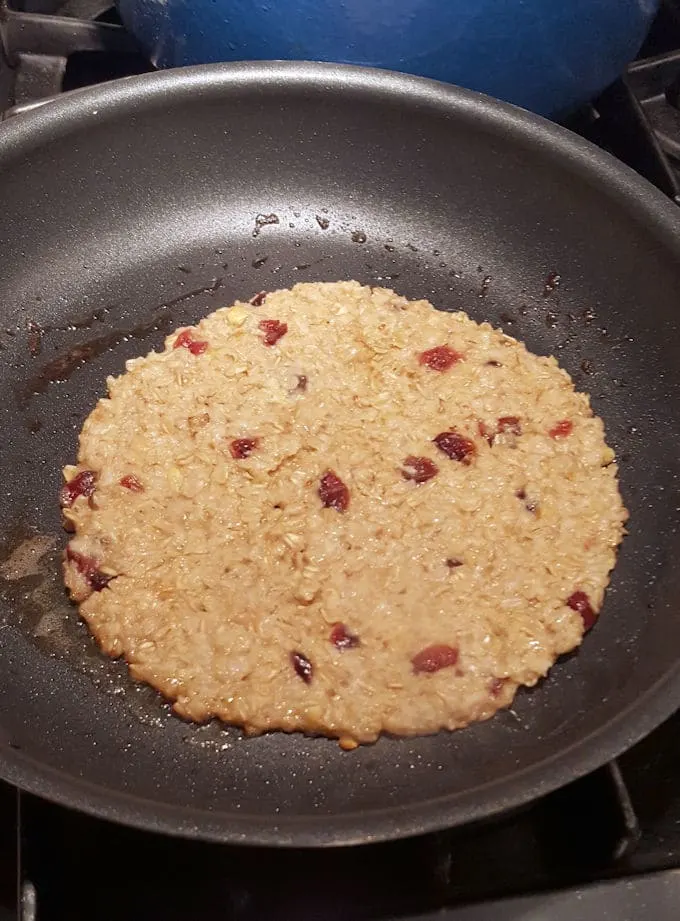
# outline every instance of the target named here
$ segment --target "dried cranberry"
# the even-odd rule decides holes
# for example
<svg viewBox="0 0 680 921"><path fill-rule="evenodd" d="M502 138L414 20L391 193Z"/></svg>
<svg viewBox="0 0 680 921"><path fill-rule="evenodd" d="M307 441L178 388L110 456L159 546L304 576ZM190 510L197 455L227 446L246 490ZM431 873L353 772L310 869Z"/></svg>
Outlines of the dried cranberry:
<svg viewBox="0 0 680 921"><path fill-rule="evenodd" d="M140 480L134 474L129 474L120 479L120 485L134 492L138 493L144 491L144 487Z"/></svg>
<svg viewBox="0 0 680 921"><path fill-rule="evenodd" d="M467 464L471 463L472 458L476 453L476 447L473 441L466 437L454 431L446 431L437 435L433 440L439 449L451 459Z"/></svg>
<svg viewBox="0 0 680 921"><path fill-rule="evenodd" d="M338 622L333 624L330 636L330 641L339 649L348 649L360 645L360 640L358 636L349 631L344 623Z"/></svg>
<svg viewBox="0 0 680 921"><path fill-rule="evenodd" d="M455 647L443 644L434 644L424 648L411 659L413 667L414 673L433 673L445 668L456 665L459 657L459 650Z"/></svg>
<svg viewBox="0 0 680 921"><path fill-rule="evenodd" d="M419 363L424 366L436 371L443 371L447 370L460 360L463 356L447 345L442 345L426 350L419 355Z"/></svg>
<svg viewBox="0 0 680 921"><path fill-rule="evenodd" d="M61 508L70 508L78 497L83 496L88 497L92 495L95 489L97 474L91 470L83 470L61 488L59 499Z"/></svg>
<svg viewBox="0 0 680 921"><path fill-rule="evenodd" d="M478 421L478 432L487 442L491 446L493 442L495 434L493 430L483 421Z"/></svg>
<svg viewBox="0 0 680 921"><path fill-rule="evenodd" d="M418 484L426 482L434 477L439 472L438 468L434 462L428 458L423 456L407 456L402 463L402 476L407 480L411 480Z"/></svg>
<svg viewBox="0 0 680 921"><path fill-rule="evenodd" d="M550 436L553 438L567 437L573 432L573 423L569 420L560 420L549 432Z"/></svg>
<svg viewBox="0 0 680 921"><path fill-rule="evenodd" d="M535 513L538 507L538 503L534 500L528 498L526 491L523 487L522 489L517 490L515 494L517 498L524 502L526 510L532 513Z"/></svg>
<svg viewBox="0 0 680 921"><path fill-rule="evenodd" d="M313 666L309 659L301 653L293 650L290 655L291 663L297 675L307 684L311 682L313 674Z"/></svg>
<svg viewBox="0 0 680 921"><path fill-rule="evenodd" d="M172 348L176 349L182 347L188 349L192 355L196 356L205 352L208 347L208 342L201 340L195 340L191 329L185 329L177 337Z"/></svg>
<svg viewBox="0 0 680 921"><path fill-rule="evenodd" d="M262 305L266 299L267 293L266 291L261 291L254 295L251 299L249 303L253 306L258 307Z"/></svg>
<svg viewBox="0 0 680 921"><path fill-rule="evenodd" d="M597 619L597 615L592 606L589 598L587 594L580 590L576 590L567 600L567 605L581 615L585 631L590 630Z"/></svg>
<svg viewBox="0 0 680 921"><path fill-rule="evenodd" d="M265 319L260 321L259 328L263 333L263 342L265 346L273 346L287 333L288 329L287 324L274 319Z"/></svg>
<svg viewBox="0 0 680 921"><path fill-rule="evenodd" d="M337 475L331 469L321 477L318 493L324 507L329 507L343 513L348 507L350 499L349 489Z"/></svg>
<svg viewBox="0 0 680 921"><path fill-rule="evenodd" d="M87 570L86 578L94 592L100 592L106 587L113 577L105 574L95 568Z"/></svg>
<svg viewBox="0 0 680 921"><path fill-rule="evenodd" d="M497 697L500 693L506 683L507 679L498 678L496 677L491 680L489 684L489 692L492 697Z"/></svg>
<svg viewBox="0 0 680 921"><path fill-rule="evenodd" d="M244 438L234 439L230 444L229 448L231 455L234 459L244 459L251 455L259 446L259 439L255 437L251 438Z"/></svg>
<svg viewBox="0 0 680 921"><path fill-rule="evenodd" d="M92 558L73 550L69 545L66 551L67 557L70 561L74 562L78 570L87 582L94 592L98 592L102 590L106 587L113 577L104 574L99 569L96 561Z"/></svg>
<svg viewBox="0 0 680 921"><path fill-rule="evenodd" d="M498 433L510 433L518 436L522 434L522 427L519 418L515 416L507 416L498 418L497 429Z"/></svg>
<svg viewBox="0 0 680 921"><path fill-rule="evenodd" d="M522 426L519 418L515 416L507 416L503 417L499 417L494 428L481 421L478 422L478 429L479 433L487 442L492 447L497 436L503 434L508 434L518 436L522 434Z"/></svg>

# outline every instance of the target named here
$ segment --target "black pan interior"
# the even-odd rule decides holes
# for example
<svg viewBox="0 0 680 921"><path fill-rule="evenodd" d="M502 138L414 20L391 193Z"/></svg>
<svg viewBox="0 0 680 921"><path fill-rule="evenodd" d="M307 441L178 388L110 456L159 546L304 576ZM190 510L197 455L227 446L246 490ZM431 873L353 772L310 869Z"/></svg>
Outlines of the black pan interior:
<svg viewBox="0 0 680 921"><path fill-rule="evenodd" d="M2 550L0 554L0 775L44 795L110 817L156 829L238 842L292 844L352 843L401 836L469 820L527 800L596 766L650 729L678 705L680 441L679 222L670 203L614 162L547 123L477 96L416 79L334 66L261 64L194 69L120 81L20 117L0 131L0 418ZM101 657L64 597L57 566L64 540L55 499L62 465L73 460L80 423L127 359L159 345L168 331L236 298L301 281L351 278L485 318L544 354L554 353L591 397L620 459L622 487L632 520L601 620L578 654L566 658L537 689L521 693L512 711L463 732L413 740L388 739L347 754L331 741L274 734L251 740L214 724L199 728L176 719L155 693L128 680L124 667Z"/></svg>

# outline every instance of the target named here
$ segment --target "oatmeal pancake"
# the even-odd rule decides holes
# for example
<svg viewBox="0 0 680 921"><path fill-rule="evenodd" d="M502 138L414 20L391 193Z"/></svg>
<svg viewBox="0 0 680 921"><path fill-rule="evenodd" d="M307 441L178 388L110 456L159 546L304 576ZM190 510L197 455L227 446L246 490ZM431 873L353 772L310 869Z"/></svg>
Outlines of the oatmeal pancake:
<svg viewBox="0 0 680 921"><path fill-rule="evenodd" d="M462 727L509 705L519 686L536 684L560 655L577 647L597 619L626 519L612 450L605 443L603 424L554 358L535 356L521 343L484 323L354 282L300 284L224 308L169 336L164 351L129 361L83 425L77 465L67 467L60 502L73 534L64 561L65 583L104 652L126 658L133 677L155 686L188 720L220 719L254 733L276 729L329 735L348 747L375 740L381 732L409 735Z"/></svg>

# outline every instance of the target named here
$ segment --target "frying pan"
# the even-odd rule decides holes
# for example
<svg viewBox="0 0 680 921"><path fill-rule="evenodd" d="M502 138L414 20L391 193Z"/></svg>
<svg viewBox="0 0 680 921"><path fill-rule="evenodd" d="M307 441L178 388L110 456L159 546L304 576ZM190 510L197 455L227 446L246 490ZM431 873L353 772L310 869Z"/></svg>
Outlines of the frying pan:
<svg viewBox="0 0 680 921"><path fill-rule="evenodd" d="M621 165L553 124L478 95L412 77L335 65L263 63L215 66L142 76L86 90L15 119L0 130L1 273L0 430L2 437L0 604L0 775L23 788L100 816L160 831L233 842L287 845L349 844L404 836L467 822L526 802L592 769L621 752L670 714L680 703L680 494L680 329L680 218L675 206ZM219 725L193 726L173 716L156 693L129 680L124 666L101 657L60 585L59 556L65 542L56 502L62 464L72 461L81 422L127 359L159 346L167 332L239 297L304 280L340 279L390 285L408 297L426 296L441 308L466 310L521 338L536 352L555 355L591 397L620 459L622 491L632 518L600 620L577 653L563 659L537 688L520 693L513 710L463 731L415 739L384 739L349 754L329 740L275 733L252 739Z"/></svg>

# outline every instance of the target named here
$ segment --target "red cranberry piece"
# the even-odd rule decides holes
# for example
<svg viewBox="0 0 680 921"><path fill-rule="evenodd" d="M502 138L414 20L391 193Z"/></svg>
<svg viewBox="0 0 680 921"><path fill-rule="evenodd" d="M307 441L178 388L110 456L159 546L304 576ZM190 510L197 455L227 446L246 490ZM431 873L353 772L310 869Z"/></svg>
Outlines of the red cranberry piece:
<svg viewBox="0 0 680 921"><path fill-rule="evenodd" d="M423 649L413 657L411 661L415 673L433 673L445 668L453 666L458 662L459 652L457 648L442 644L433 644Z"/></svg>
<svg viewBox="0 0 680 921"><path fill-rule="evenodd" d="M550 429L549 433L552 438L568 437L573 431L573 423L569 420L561 420L552 428Z"/></svg>
<svg viewBox="0 0 680 921"><path fill-rule="evenodd" d="M288 329L287 324L274 319L265 319L260 321L259 328L263 333L263 344L270 347L274 345L287 333Z"/></svg>
<svg viewBox="0 0 680 921"><path fill-rule="evenodd" d="M447 431L439 434L433 440L439 449L451 459L467 464L471 463L472 458L476 453L476 447L473 441L466 437L454 431Z"/></svg>
<svg viewBox="0 0 680 921"><path fill-rule="evenodd" d="M423 456L407 456L402 463L402 476L407 480L411 480L418 484L426 482L434 477L439 472L438 468L434 462L428 458Z"/></svg>
<svg viewBox="0 0 680 921"><path fill-rule="evenodd" d="M485 439L490 446L493 444L495 434L493 430L483 421L478 421L478 431L481 437Z"/></svg>
<svg viewBox="0 0 680 921"><path fill-rule="evenodd" d="M291 663L297 675L307 684L311 682L313 674L313 666L309 659L301 653L293 650L290 655Z"/></svg>
<svg viewBox="0 0 680 921"><path fill-rule="evenodd" d="M70 508L78 497L82 496L89 497L94 493L97 476L95 472L91 470L84 470L79 473L71 480L61 487L59 498L61 508Z"/></svg>
<svg viewBox="0 0 680 921"><path fill-rule="evenodd" d="M192 355L196 356L205 352L208 347L208 342L201 340L195 340L191 330L187 329L181 332L177 337L172 348L187 348Z"/></svg>
<svg viewBox="0 0 680 921"><path fill-rule="evenodd" d="M593 626L597 618L597 615L592 606L589 598L587 594L580 590L576 590L567 600L567 605L582 616L584 631L590 630Z"/></svg>
<svg viewBox="0 0 680 921"><path fill-rule="evenodd" d="M497 697L500 693L506 683L507 679L504 679L495 677L490 681L489 686L489 692L492 697Z"/></svg>
<svg viewBox="0 0 680 921"><path fill-rule="evenodd" d="M134 492L138 493L144 491L144 487L140 480L134 474L129 474L121 478L120 485Z"/></svg>
<svg viewBox="0 0 680 921"><path fill-rule="evenodd" d="M330 642L339 649L348 649L360 645L360 640L358 636L349 631L344 623L338 622L333 624L330 636Z"/></svg>
<svg viewBox="0 0 680 921"><path fill-rule="evenodd" d="M258 307L262 305L266 299L267 293L266 291L261 291L254 295L251 299L249 303L253 306Z"/></svg>
<svg viewBox="0 0 680 921"><path fill-rule="evenodd" d="M318 494L324 507L333 508L340 512L344 512L348 507L350 499L349 489L337 475L331 469L322 476L318 490Z"/></svg>
<svg viewBox="0 0 680 921"><path fill-rule="evenodd" d="M419 363L435 371L443 371L447 370L464 357L448 345L442 345L426 350L419 355Z"/></svg>
<svg viewBox="0 0 680 921"><path fill-rule="evenodd" d="M518 436L522 434L522 427L519 418L515 416L507 416L498 418L497 429L498 433L510 433Z"/></svg>
<svg viewBox="0 0 680 921"><path fill-rule="evenodd" d="M526 510L532 513L536 512L538 507L538 503L534 500L528 498L525 488L520 488L522 489L517 490L515 494L517 498L524 502Z"/></svg>
<svg viewBox="0 0 680 921"><path fill-rule="evenodd" d="M113 577L106 575L96 568L88 569L86 577L94 592L100 592L106 587Z"/></svg>
<svg viewBox="0 0 680 921"><path fill-rule="evenodd" d="M113 577L104 574L99 569L96 561L92 558L73 550L69 545L66 552L69 560L75 563L78 570L90 586L94 592L98 592L102 590L106 587Z"/></svg>
<svg viewBox="0 0 680 921"><path fill-rule="evenodd" d="M230 444L229 448L231 455L234 459L244 459L251 455L259 446L259 439L255 437L253 438L244 438L234 439Z"/></svg>

